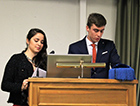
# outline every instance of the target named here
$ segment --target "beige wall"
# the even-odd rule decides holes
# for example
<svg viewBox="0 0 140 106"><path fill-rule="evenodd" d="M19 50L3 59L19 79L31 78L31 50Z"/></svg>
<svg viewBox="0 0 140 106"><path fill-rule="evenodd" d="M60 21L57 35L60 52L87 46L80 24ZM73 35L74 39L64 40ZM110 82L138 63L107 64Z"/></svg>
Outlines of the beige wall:
<svg viewBox="0 0 140 106"><path fill-rule="evenodd" d="M116 12L117 4L117 0L87 0L87 18L89 14L93 12L98 12L104 15L107 20L107 23L103 36L101 37L109 39L114 41L115 37L115 33L116 21L116 14L117 10Z"/></svg>
<svg viewBox="0 0 140 106"><path fill-rule="evenodd" d="M67 54L69 44L80 39L80 33L79 29L80 25L80 20L79 22L80 17L79 12L80 14L80 6L79 4L80 0L1 0L0 3L0 39L1 37L0 46L0 51L1 49L0 56L0 83L2 78L4 70L5 65L11 56L12 54L21 52L26 46L25 41L26 35L30 28L36 27L40 28L46 33L48 41L49 49L48 47L48 52L49 52L54 49L57 54ZM86 11L87 16L86 17L92 12L99 12L103 14L107 19L108 23L104 34L103 37L108 38L114 40L115 31L116 15L116 0L87 0ZM8 93L0 90L0 106L12 106L6 102L8 97ZM85 36L84 34L83 37Z"/></svg>

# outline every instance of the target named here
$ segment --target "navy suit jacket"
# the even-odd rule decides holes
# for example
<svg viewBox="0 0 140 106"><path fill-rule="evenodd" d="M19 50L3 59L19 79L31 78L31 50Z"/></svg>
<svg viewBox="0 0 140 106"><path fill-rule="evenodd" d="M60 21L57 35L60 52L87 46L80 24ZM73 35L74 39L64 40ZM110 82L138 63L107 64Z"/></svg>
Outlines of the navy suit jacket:
<svg viewBox="0 0 140 106"><path fill-rule="evenodd" d="M91 71L91 77L94 78L108 78L108 72L110 68L110 64L111 66L112 67L117 64L120 63L120 58L117 52L115 45L113 41L104 39L100 39L100 41L98 43L97 49L98 48L96 59L96 63L102 63L100 62L104 63L102 62L106 63L106 67L104 68L95 68L95 71L93 68ZM70 44L68 52L68 54L89 54L88 51L86 43L86 37L83 37L85 38L81 40L74 43Z"/></svg>

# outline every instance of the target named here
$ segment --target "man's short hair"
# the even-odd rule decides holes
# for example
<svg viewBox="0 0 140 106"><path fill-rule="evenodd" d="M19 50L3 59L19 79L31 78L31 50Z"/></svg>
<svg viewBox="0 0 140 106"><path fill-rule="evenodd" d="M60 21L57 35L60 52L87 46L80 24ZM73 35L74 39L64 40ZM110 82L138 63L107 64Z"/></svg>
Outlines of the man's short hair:
<svg viewBox="0 0 140 106"><path fill-rule="evenodd" d="M106 20L104 16L98 13L91 13L88 18L87 23L87 25L90 29L93 24L94 24L98 27L101 27L106 25Z"/></svg>

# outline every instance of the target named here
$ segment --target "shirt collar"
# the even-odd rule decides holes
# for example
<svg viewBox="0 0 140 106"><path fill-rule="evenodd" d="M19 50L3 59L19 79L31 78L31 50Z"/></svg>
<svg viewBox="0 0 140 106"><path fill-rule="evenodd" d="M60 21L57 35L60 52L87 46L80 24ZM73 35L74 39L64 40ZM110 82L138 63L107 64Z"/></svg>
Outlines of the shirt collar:
<svg viewBox="0 0 140 106"><path fill-rule="evenodd" d="M86 41L88 46L92 46L90 45L93 44L86 36ZM98 42L93 43L97 46L98 44Z"/></svg>

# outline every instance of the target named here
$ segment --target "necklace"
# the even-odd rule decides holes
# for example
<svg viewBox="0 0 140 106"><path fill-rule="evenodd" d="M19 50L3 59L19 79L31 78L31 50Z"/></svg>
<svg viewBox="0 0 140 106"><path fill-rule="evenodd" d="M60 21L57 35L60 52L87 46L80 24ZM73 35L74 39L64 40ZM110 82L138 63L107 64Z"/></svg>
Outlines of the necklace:
<svg viewBox="0 0 140 106"><path fill-rule="evenodd" d="M34 61L25 54L26 58L32 63L35 64L35 61Z"/></svg>

